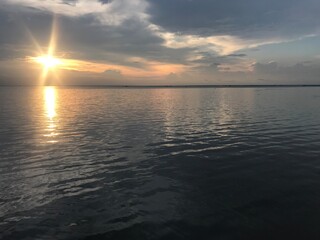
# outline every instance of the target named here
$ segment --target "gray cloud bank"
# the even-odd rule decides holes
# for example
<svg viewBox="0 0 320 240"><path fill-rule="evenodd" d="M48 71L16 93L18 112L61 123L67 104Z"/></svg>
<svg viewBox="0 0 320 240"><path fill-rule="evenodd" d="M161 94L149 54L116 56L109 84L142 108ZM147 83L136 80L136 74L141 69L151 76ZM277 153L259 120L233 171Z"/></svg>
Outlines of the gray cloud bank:
<svg viewBox="0 0 320 240"><path fill-rule="evenodd" d="M313 34L319 31L319 19L320 3L316 0L307 0L303 1L299 0L241 0L237 1L223 0L165 0L159 1L147 0L150 3L149 10L152 22L172 32L180 32L186 34L192 34L209 36L214 35L229 35L252 39L261 38L277 38L300 37L306 35Z"/></svg>

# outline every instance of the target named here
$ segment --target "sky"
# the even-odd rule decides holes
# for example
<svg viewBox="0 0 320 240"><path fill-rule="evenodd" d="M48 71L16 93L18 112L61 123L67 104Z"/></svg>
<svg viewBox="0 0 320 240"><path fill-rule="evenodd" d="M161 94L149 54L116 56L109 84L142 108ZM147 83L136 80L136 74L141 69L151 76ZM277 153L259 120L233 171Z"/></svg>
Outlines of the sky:
<svg viewBox="0 0 320 240"><path fill-rule="evenodd" d="M40 84L119 85L163 85L256 84L320 84L320 0L159 0L0 0L0 84L17 84L36 85ZM54 67L43 61L49 57L57 62L50 62Z"/></svg>

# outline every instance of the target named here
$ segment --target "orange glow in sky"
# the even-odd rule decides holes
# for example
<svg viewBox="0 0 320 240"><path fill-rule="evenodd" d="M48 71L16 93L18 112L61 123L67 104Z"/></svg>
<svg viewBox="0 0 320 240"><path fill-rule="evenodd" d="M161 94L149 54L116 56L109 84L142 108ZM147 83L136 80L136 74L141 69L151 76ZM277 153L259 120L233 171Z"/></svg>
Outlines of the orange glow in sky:
<svg viewBox="0 0 320 240"><path fill-rule="evenodd" d="M102 74L101 77L109 78L108 76L103 74L109 70L119 70L120 76L131 77L162 77L172 73L179 73L185 71L185 66L182 64L174 64L155 61L148 61L142 58L127 58L128 64L119 65L108 62L95 62L73 59L62 57L58 57L66 54L57 53L58 24L57 21L56 16L54 16L52 26L50 40L46 51L44 52L30 32L30 35L34 43L38 50L38 56L27 57L27 61L42 65L42 71L40 77L40 84L44 84L49 76L54 76L56 80L60 79L59 74L63 72L58 70L64 70L84 72L88 72L98 74ZM144 67L135 67L129 64L131 62L135 62L138 61Z"/></svg>

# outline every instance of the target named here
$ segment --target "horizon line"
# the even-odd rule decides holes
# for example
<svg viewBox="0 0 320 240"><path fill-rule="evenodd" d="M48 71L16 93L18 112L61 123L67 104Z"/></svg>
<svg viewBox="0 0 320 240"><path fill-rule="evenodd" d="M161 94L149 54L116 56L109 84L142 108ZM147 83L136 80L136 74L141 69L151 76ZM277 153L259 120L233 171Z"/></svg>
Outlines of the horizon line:
<svg viewBox="0 0 320 240"><path fill-rule="evenodd" d="M206 85L198 84L176 85L106 85L96 84L98 85L92 84L83 84L49 85L42 85L20 84L0 84L0 87L4 87L2 86L9 87L46 87L50 86L55 87L81 87L86 88L84 87L91 88L262 88L267 87L265 88L272 87L320 87L320 84L214 84Z"/></svg>

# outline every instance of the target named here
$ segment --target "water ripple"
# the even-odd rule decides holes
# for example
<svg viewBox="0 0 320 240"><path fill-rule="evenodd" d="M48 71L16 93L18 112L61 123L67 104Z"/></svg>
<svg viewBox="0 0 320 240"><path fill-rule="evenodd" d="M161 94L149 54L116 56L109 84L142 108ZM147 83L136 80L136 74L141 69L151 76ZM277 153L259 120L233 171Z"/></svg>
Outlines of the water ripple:
<svg viewBox="0 0 320 240"><path fill-rule="evenodd" d="M319 232L314 220L319 218L320 150L319 99L314 97L318 94L320 88L226 89L121 89L49 88L0 88L0 239L54 239L127 239L187 239L213 237L232 239L243 236L251 236L263 232L286 232L287 226L300 226L300 230L313 239Z"/></svg>

